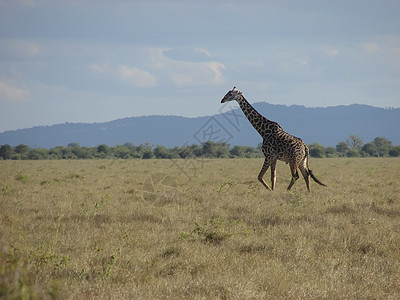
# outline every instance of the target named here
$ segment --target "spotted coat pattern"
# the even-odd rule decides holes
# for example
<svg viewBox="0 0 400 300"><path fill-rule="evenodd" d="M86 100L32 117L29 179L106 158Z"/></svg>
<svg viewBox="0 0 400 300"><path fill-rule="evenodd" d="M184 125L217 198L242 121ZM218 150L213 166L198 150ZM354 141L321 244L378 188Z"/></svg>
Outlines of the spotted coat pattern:
<svg viewBox="0 0 400 300"><path fill-rule="evenodd" d="M257 112L244 97L241 92L235 88L227 93L221 101L223 103L234 100L237 101L242 110L252 125L258 132L262 136L263 140L262 149L265 159L263 166L258 176L258 180L269 190L274 190L276 179L276 168L277 160L283 161L289 164L292 176L288 189L290 189L299 177L297 169L300 169L306 184L308 190L310 190L309 177L310 175L318 184L323 185L313 174L308 166L309 152L308 148L300 138L292 136L284 131L278 123L269 120ZM271 189L263 178L264 175L271 166Z"/></svg>

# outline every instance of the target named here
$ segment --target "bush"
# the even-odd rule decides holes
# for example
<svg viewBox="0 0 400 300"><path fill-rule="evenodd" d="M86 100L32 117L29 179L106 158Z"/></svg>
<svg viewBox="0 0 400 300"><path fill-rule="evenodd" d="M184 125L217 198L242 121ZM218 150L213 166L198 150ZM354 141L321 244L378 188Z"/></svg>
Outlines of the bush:
<svg viewBox="0 0 400 300"><path fill-rule="evenodd" d="M351 149L346 152L346 156L349 157L358 157L360 156L360 152L356 149L352 148L354 149Z"/></svg>
<svg viewBox="0 0 400 300"><path fill-rule="evenodd" d="M326 157L326 151L325 147L317 143L316 143L309 145L309 151L311 156L314 157L318 158L322 158Z"/></svg>
<svg viewBox="0 0 400 300"><path fill-rule="evenodd" d="M0 146L0 160L12 159L17 160L32 159L36 160L41 159L72 159L115 158L126 159L133 158L146 159L157 158L161 159L216 158L227 158L231 157L248 158L252 158L263 157L262 150L262 142L255 148L248 146L235 146L231 148L226 142L217 143L212 141L207 141L201 145L193 144L170 148L159 146L154 147L148 143L143 144L136 146L131 143L111 147L105 144L98 145L97 147L82 147L77 143L70 143L67 147L57 146L48 150L39 148L30 149L27 145L21 144L13 148L9 145L4 145ZM392 142L383 137L377 137L371 142L365 144L360 148L362 141L355 136L351 136L348 140L349 144L343 141L337 144L336 147L325 147L321 144L315 143L308 145L310 156L318 158L331 157L348 157L389 156L396 157L400 156L400 146L392 146ZM353 147L348 147L350 143Z"/></svg>

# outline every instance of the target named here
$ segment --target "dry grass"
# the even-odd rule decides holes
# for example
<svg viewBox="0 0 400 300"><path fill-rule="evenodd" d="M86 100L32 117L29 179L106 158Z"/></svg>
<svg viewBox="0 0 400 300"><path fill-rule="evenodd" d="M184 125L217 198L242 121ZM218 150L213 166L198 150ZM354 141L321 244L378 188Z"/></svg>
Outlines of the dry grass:
<svg viewBox="0 0 400 300"><path fill-rule="evenodd" d="M290 192L285 191L290 179L289 168L283 164L278 165L277 190L272 193L265 190L256 178L263 162L258 159L186 161L148 160L28 161L0 161L0 294L5 298L22 297L81 299L114 298L163 298L188 299L205 298L242 299L319 299L323 298L350 299L398 299L400 294L400 160L395 158L371 159L312 159L310 165L317 177L327 184L327 188L311 183L312 192L308 194L303 180L299 180Z"/></svg>

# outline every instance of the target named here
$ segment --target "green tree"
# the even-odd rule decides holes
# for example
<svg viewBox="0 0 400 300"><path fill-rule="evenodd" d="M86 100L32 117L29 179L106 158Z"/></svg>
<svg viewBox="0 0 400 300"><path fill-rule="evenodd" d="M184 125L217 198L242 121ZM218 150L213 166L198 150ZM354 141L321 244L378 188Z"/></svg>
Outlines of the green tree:
<svg viewBox="0 0 400 300"><path fill-rule="evenodd" d="M354 148L351 148L353 149L349 149L346 153L346 156L349 157L359 157L360 155L360 151Z"/></svg>
<svg viewBox="0 0 400 300"><path fill-rule="evenodd" d="M167 147L161 146L156 146L154 149L154 155L157 159L158 158L164 159L171 158L171 153L170 149L165 148Z"/></svg>
<svg viewBox="0 0 400 300"><path fill-rule="evenodd" d="M102 158L106 158L110 157L112 153L112 149L108 146L104 144L100 144L102 145L97 146L97 157Z"/></svg>
<svg viewBox="0 0 400 300"><path fill-rule="evenodd" d="M117 145L114 149L114 156L118 158L124 159L128 159L130 156L130 150L127 146L123 145Z"/></svg>
<svg viewBox="0 0 400 300"><path fill-rule="evenodd" d="M61 149L62 153L62 158L65 159L76 159L76 157L74 153L73 155L72 149L74 149L70 147L66 147Z"/></svg>
<svg viewBox="0 0 400 300"><path fill-rule="evenodd" d="M142 159L150 159L154 157L154 153L153 153L152 149L147 149L143 152Z"/></svg>
<svg viewBox="0 0 400 300"><path fill-rule="evenodd" d="M50 149L49 152L49 158L52 159L62 159L63 157L63 151L64 147L60 146L56 146L56 147Z"/></svg>
<svg viewBox="0 0 400 300"><path fill-rule="evenodd" d="M152 148L152 146L148 143L144 143L146 144L142 144L137 147L137 151L139 155L140 158L145 159L149 159L153 157L154 155Z"/></svg>
<svg viewBox="0 0 400 300"><path fill-rule="evenodd" d="M7 144L5 145L0 146L0 156L1 158L6 160L7 159L11 159L13 155L13 150L11 146Z"/></svg>
<svg viewBox="0 0 400 300"><path fill-rule="evenodd" d="M192 150L195 157L201 157L202 155L203 150L202 146L195 144L194 144L190 146Z"/></svg>
<svg viewBox="0 0 400 300"><path fill-rule="evenodd" d="M234 146L230 151L230 153L232 156L239 157L245 157L245 150L243 146Z"/></svg>
<svg viewBox="0 0 400 300"><path fill-rule="evenodd" d="M174 153L176 150L180 158L193 158L195 157L193 145L191 145L193 146L187 145L177 149L174 149Z"/></svg>
<svg viewBox="0 0 400 300"><path fill-rule="evenodd" d="M343 141L339 143L336 146L336 150L339 154L339 156L345 156L347 151L348 151L349 147L347 143Z"/></svg>
<svg viewBox="0 0 400 300"><path fill-rule="evenodd" d="M230 145L225 142L220 142L222 143L217 143L217 150L216 157L219 158L229 158L229 155Z"/></svg>
<svg viewBox="0 0 400 300"><path fill-rule="evenodd" d="M230 151L230 155L236 157L247 157L245 158L257 157L259 153L258 149L248 146L234 146Z"/></svg>
<svg viewBox="0 0 400 300"><path fill-rule="evenodd" d="M30 149L28 156L28 159L37 160L48 159L49 157L49 150L41 148Z"/></svg>
<svg viewBox="0 0 400 300"><path fill-rule="evenodd" d="M325 147L320 144L316 143L312 143L314 144L309 145L309 152L312 157L320 158L324 158L326 155L326 151Z"/></svg>
<svg viewBox="0 0 400 300"><path fill-rule="evenodd" d="M330 147L326 147L326 157L332 158L330 157L335 157L337 154L336 148L334 147L328 146Z"/></svg>
<svg viewBox="0 0 400 300"><path fill-rule="evenodd" d="M390 149L389 154L390 156L395 157L399 157L400 155L400 145L396 146L394 146Z"/></svg>
<svg viewBox="0 0 400 300"><path fill-rule="evenodd" d="M230 148L229 144L225 143L226 142L216 143L212 141L208 141L202 144L202 154L204 157L213 158L218 158L229 157L229 148Z"/></svg>
<svg viewBox="0 0 400 300"><path fill-rule="evenodd" d="M138 150L139 147L137 147L133 144L130 142L128 142L123 145L123 146L127 147L128 150L129 148L129 157L132 158L140 158L142 157L142 153L139 153Z"/></svg>
<svg viewBox="0 0 400 300"><path fill-rule="evenodd" d="M69 143L67 146L67 147L76 148L80 148L80 144L76 142L71 142L73 143Z"/></svg>
<svg viewBox="0 0 400 300"><path fill-rule="evenodd" d="M373 142L377 147L378 149L378 155L381 156L388 156L389 154L389 152L392 146L392 142L387 139L383 137L376 137Z"/></svg>
<svg viewBox="0 0 400 300"><path fill-rule="evenodd" d="M362 139L355 135L350 135L346 141L350 149L354 149L361 150L363 143Z"/></svg>
<svg viewBox="0 0 400 300"><path fill-rule="evenodd" d="M90 159L95 157L95 148L89 147L81 147L72 150L72 153L76 155L77 158L84 159Z"/></svg>
<svg viewBox="0 0 400 300"><path fill-rule="evenodd" d="M18 145L14 148L14 152L20 154L22 156L27 156L27 155L29 151L29 147L27 145L23 144L20 144Z"/></svg>
<svg viewBox="0 0 400 300"><path fill-rule="evenodd" d="M215 142L211 141L207 141L202 144L202 152L203 156L210 158L218 157L217 156L217 145Z"/></svg>
<svg viewBox="0 0 400 300"><path fill-rule="evenodd" d="M368 154L368 156L375 157L379 156L378 148L375 143L371 142L363 145L362 150L364 152Z"/></svg>

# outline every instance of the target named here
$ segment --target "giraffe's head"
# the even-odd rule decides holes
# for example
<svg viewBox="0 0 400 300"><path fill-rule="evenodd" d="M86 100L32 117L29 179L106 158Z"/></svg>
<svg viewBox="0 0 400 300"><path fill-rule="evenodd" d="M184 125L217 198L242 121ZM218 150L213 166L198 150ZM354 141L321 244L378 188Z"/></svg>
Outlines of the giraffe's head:
<svg viewBox="0 0 400 300"><path fill-rule="evenodd" d="M236 101L240 100L243 96L242 97L242 92L238 91L235 86L232 90L227 93L221 101L221 103L224 103L230 101L236 100Z"/></svg>

